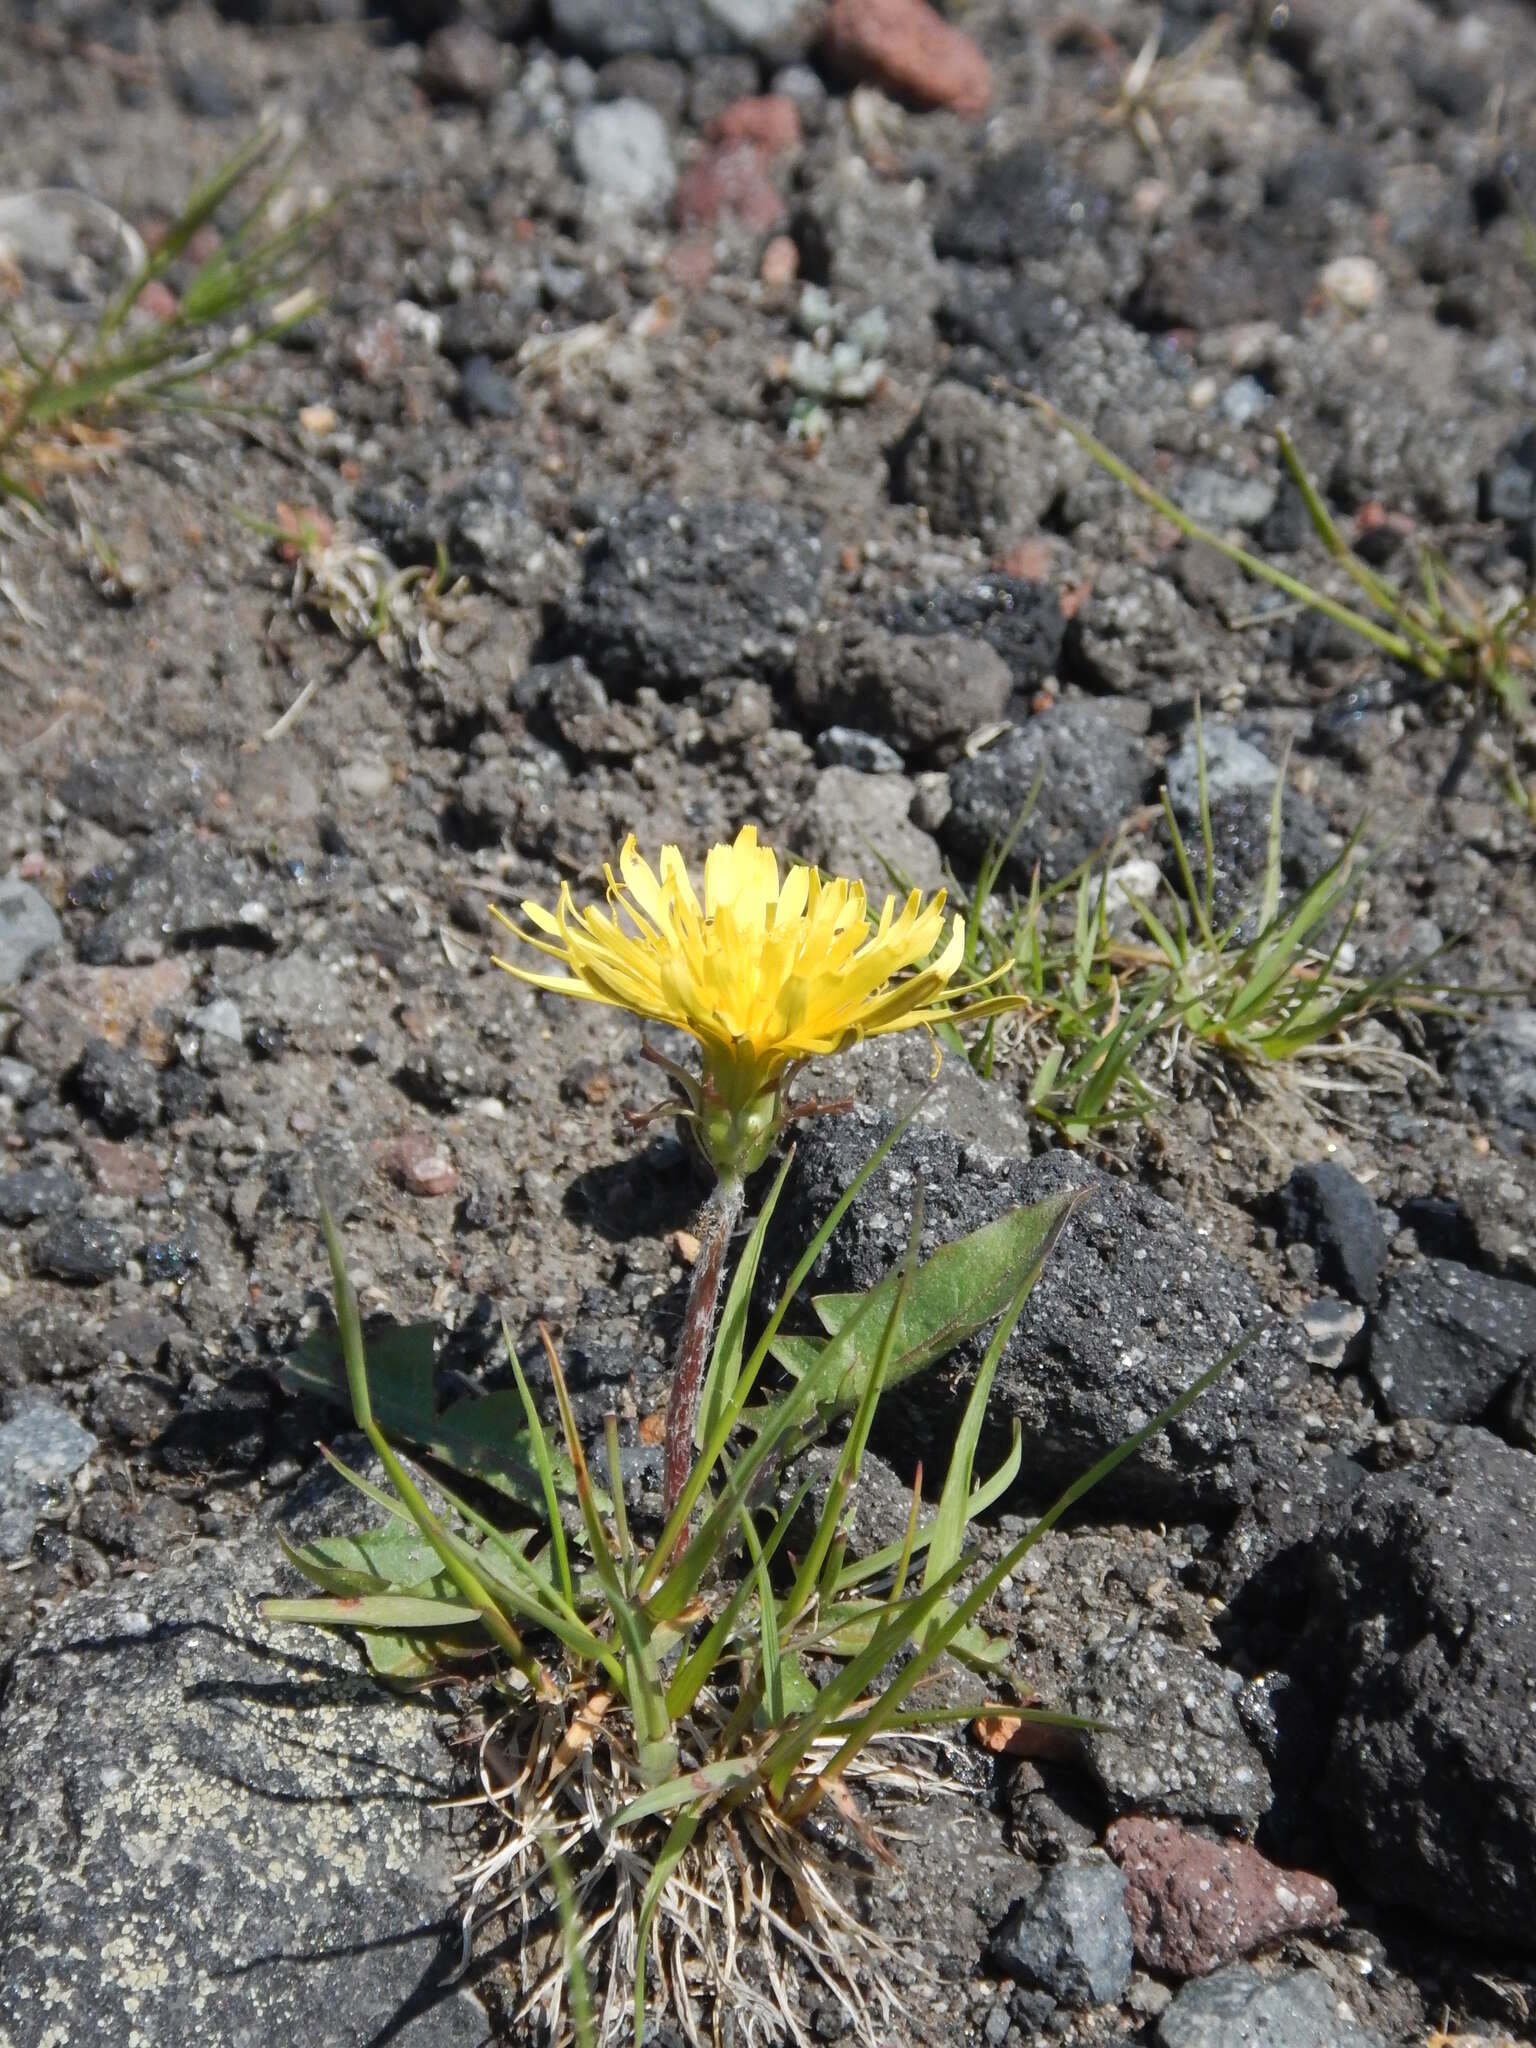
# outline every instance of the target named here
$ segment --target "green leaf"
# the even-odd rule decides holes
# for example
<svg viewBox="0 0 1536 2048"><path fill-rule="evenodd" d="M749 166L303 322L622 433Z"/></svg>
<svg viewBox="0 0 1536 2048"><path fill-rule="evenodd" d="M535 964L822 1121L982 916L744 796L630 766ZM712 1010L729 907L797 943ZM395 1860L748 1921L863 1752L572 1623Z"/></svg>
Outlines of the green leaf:
<svg viewBox="0 0 1536 2048"><path fill-rule="evenodd" d="M360 1637L363 1649L375 1674L386 1681L403 1682L433 1677L441 1673L444 1659L444 1647L441 1640L432 1645L412 1635L380 1631L362 1631Z"/></svg>
<svg viewBox="0 0 1536 2048"><path fill-rule="evenodd" d="M549 1676L527 1651L519 1633L476 1575L474 1556L442 1527L379 1425L372 1402L361 1322L355 1290L346 1266L345 1247L323 1196L319 1203L321 1227L332 1277L333 1303L350 1405L359 1428L363 1431L413 1522L435 1551L466 1602L475 1607L487 1631L529 1681L547 1696L553 1689Z"/></svg>
<svg viewBox="0 0 1536 2048"><path fill-rule="evenodd" d="M389 1328L367 1336L365 1349L368 1381L375 1417L386 1434L411 1442L460 1473L471 1476L537 1513L545 1507L536 1458L518 1392L504 1391L458 1400L439 1414L435 1400L434 1325L420 1324ZM321 1397L347 1409L352 1406L341 1350L334 1330L316 1331L278 1366L279 1382L290 1392ZM556 1476L569 1489L569 1466L560 1459Z"/></svg>
<svg viewBox="0 0 1536 2048"><path fill-rule="evenodd" d="M608 1826L614 1830L657 1814L697 1805L700 1813L733 1786L750 1781L758 1772L758 1759L752 1756L723 1758L648 1788L618 1811Z"/></svg>
<svg viewBox="0 0 1536 2048"><path fill-rule="evenodd" d="M886 1385L895 1385L939 1359L1007 1309L1015 1293L1035 1283L1075 1198L1069 1194L1022 1206L939 1250L915 1270L901 1306L886 1372ZM775 1340L774 1357L799 1379L812 1361L834 1376L833 1406L840 1409L856 1407L874 1369L901 1283L900 1271L893 1271L866 1293L822 1296L813 1303L830 1336L829 1346L817 1347L813 1361L796 1344Z"/></svg>
<svg viewBox="0 0 1536 2048"><path fill-rule="evenodd" d="M355 1537L333 1537L295 1546L280 1538L284 1552L296 1569L327 1593L340 1596L387 1590L417 1590L440 1580L443 1568L432 1547L411 1528L399 1523Z"/></svg>
<svg viewBox="0 0 1536 2048"><path fill-rule="evenodd" d="M272 1599L262 1603L261 1612L270 1621L398 1630L411 1630L478 1623L482 1617L478 1608L446 1598L391 1593L323 1598Z"/></svg>

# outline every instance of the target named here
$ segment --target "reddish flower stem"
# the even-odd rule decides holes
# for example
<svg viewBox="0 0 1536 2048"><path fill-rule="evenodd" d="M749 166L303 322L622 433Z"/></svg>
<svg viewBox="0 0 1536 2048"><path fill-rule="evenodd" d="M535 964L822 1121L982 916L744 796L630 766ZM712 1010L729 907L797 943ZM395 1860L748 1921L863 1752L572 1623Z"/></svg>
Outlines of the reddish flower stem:
<svg viewBox="0 0 1536 2048"><path fill-rule="evenodd" d="M664 1511L670 1516L682 1494L693 1466L695 1423L713 1337L726 1253L744 1202L741 1182L728 1179L720 1181L700 1217L700 1243L682 1326L667 1409L664 1460Z"/></svg>

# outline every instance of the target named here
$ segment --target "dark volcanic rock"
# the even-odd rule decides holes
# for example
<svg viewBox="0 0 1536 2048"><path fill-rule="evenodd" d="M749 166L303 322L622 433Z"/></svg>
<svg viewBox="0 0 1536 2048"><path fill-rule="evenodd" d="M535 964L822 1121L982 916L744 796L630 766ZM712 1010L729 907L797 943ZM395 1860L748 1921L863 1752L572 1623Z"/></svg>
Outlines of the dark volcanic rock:
<svg viewBox="0 0 1536 2048"><path fill-rule="evenodd" d="M47 1165L16 1170L0 1178L0 1223L15 1228L46 1218L62 1216L78 1207L84 1193L75 1177L62 1168Z"/></svg>
<svg viewBox="0 0 1536 2048"><path fill-rule="evenodd" d="M1084 463L1073 443L1038 415L996 402L965 384L945 379L932 388L891 455L892 491L897 501L923 506L935 533L979 536L989 542L1034 531L1050 511L1066 483L1080 474Z"/></svg>
<svg viewBox="0 0 1536 2048"><path fill-rule="evenodd" d="M1272 318L1287 327L1296 325L1312 284L1314 266L1309 252L1292 237L1276 234L1273 221L1238 221L1223 219L1197 223L1182 229L1153 253L1125 311L1134 324L1148 330L1193 329L1196 333Z"/></svg>
<svg viewBox="0 0 1536 2048"><path fill-rule="evenodd" d="M439 349L451 361L460 365L480 356L497 362L515 356L530 332L539 312L540 294L537 277L529 273L510 293L474 293L456 301L443 311Z"/></svg>
<svg viewBox="0 0 1536 2048"><path fill-rule="evenodd" d="M979 170L972 188L952 202L936 226L934 241L938 256L1001 269L1058 253L1075 234L1091 226L1104 209L1103 199L1065 168L1041 142L1029 140Z"/></svg>
<svg viewBox="0 0 1536 2048"><path fill-rule="evenodd" d="M1388 1254L1387 1235L1370 1193L1340 1163L1324 1160L1296 1166L1276 1198L1282 1240L1311 1244L1318 1252L1319 1275L1324 1284L1368 1308L1376 1306Z"/></svg>
<svg viewBox="0 0 1536 2048"><path fill-rule="evenodd" d="M88 1040L82 1060L73 1077L73 1089L79 1101L109 1137L121 1138L158 1124L161 1110L159 1076L147 1060L99 1038Z"/></svg>
<svg viewBox="0 0 1536 2048"><path fill-rule="evenodd" d="M1334 2048L1384 2048L1380 2035L1356 2021L1318 1970L1290 1971L1267 1976L1248 1963L1239 1963L1186 1985L1159 2019L1156 2037L1157 2048L1262 2048Z"/></svg>
<svg viewBox="0 0 1536 2048"><path fill-rule="evenodd" d="M522 473L517 461L501 457L486 462L440 491L394 480L360 489L354 502L354 513L396 561L430 564L445 550L453 573L465 570L490 575L500 592L520 602L531 563L546 545L545 532L524 507ZM495 354L495 349L465 350L465 354Z"/></svg>
<svg viewBox="0 0 1536 2048"><path fill-rule="evenodd" d="M990 1950L991 1966L1052 1997L1067 2008L1087 2008L1120 1999L1129 1984L1133 1965L1132 1931L1125 1904L1125 1878L1098 1849L1075 1852L1053 1867L1035 1892L1015 1907L993 1938Z"/></svg>
<svg viewBox="0 0 1536 2048"><path fill-rule="evenodd" d="M1146 1812L1252 1831L1271 1807L1272 1784L1262 1756L1244 1728L1238 1709L1240 1681L1205 1655L1146 1628L1134 1628L1094 1644L1084 1655L1066 1703L1070 1711L1103 1725L1081 1736L1083 1756L1113 1814Z"/></svg>
<svg viewBox="0 0 1536 2048"><path fill-rule="evenodd" d="M272 947L272 907L280 896L274 878L260 874L249 861L218 846L178 834L159 835L126 867L86 877L72 892L75 898L105 912L79 944L80 958L91 965L141 964L178 949L205 949L217 944Z"/></svg>
<svg viewBox="0 0 1536 2048"><path fill-rule="evenodd" d="M1422 1261L1393 1278L1373 1337L1370 1372L1389 1415L1460 1423L1481 1420L1500 1392L1536 1355L1536 1289L1514 1280L1497 1278L1442 1258Z"/></svg>
<svg viewBox="0 0 1536 2048"><path fill-rule="evenodd" d="M823 564L820 536L795 516L756 500L679 502L658 494L636 499L597 530L586 544L581 588L563 607L558 630L566 651L579 654L610 688L630 693L645 683L674 699L718 678L753 674L775 683L788 678L798 641L820 613Z"/></svg>
<svg viewBox="0 0 1536 2048"><path fill-rule="evenodd" d="M936 311L936 325L945 340L980 351L992 368L1018 372L1037 365L1066 328L1056 295L1024 278L1012 278L966 269L961 272Z"/></svg>
<svg viewBox="0 0 1536 2048"><path fill-rule="evenodd" d="M471 2048L485 2038L485 2014L441 1985L450 1962L442 1927L453 1862L445 1825L429 1802L448 1777L429 1711L379 1688L340 1642L261 1622L254 1603L288 1575L269 1536L246 1545L204 1548L194 1563L74 1596L21 1649L9 1674L0 1780L0 1840L7 1874L0 1925L8 1965L0 1992L0 2036L22 2048L69 2040L109 2048L199 2048L210 2041L301 2040L315 2048L344 2048L386 2037L406 2048ZM81 1956L113 1958L111 1968L78 1968Z"/></svg>
<svg viewBox="0 0 1536 2048"><path fill-rule="evenodd" d="M953 804L942 828L943 842L957 860L973 867L1012 830L1038 781L1034 804L1017 837L1004 872L1007 879L1026 889L1037 861L1047 882L1057 880L1084 862L1140 803L1145 776L1141 744L1124 725L1091 704L1068 700L954 767L951 773Z"/></svg>
<svg viewBox="0 0 1536 2048"><path fill-rule="evenodd" d="M968 734L1001 718L1013 685L1007 665L994 650L956 635L898 636L857 620L814 631L802 644L795 677L795 701L808 730L815 733L840 724L854 724L892 740L907 758L919 761L950 758Z"/></svg>
<svg viewBox="0 0 1536 2048"><path fill-rule="evenodd" d="M1016 690L1033 691L1056 671L1066 624L1056 592L1049 586L999 574L988 574L969 583L942 587L924 595L912 594L889 603L881 616L881 623L893 632L922 635L965 634L984 640L1008 662Z"/></svg>
<svg viewBox="0 0 1536 2048"><path fill-rule="evenodd" d="M1494 1126L1506 1126L1512 1132L1536 1132L1536 1008L1503 1008L1471 1032L1459 1048L1450 1068L1452 1088Z"/></svg>
<svg viewBox="0 0 1536 2048"><path fill-rule="evenodd" d="M66 1214L54 1221L32 1248L32 1266L39 1275L77 1285L97 1285L111 1278L125 1266L129 1250L119 1232L103 1219Z"/></svg>
<svg viewBox="0 0 1536 2048"><path fill-rule="evenodd" d="M1509 550L1529 567L1536 565L1536 428L1525 428L1508 441L1478 479L1479 517L1504 523Z"/></svg>
<svg viewBox="0 0 1536 2048"><path fill-rule="evenodd" d="M924 1253L1023 1203L1081 1187L1085 1196L1029 1301L997 1370L979 1465L987 1470L1005 1454L1015 1417L1024 1431L1031 1498L1074 1478L1153 1415L1263 1315L1254 1288L1159 1198L1062 1152L1004 1165L993 1150L973 1151L943 1133L907 1135L866 1186L815 1267L806 1293L866 1288L894 1266L904 1249L914 1196L924 1194ZM1245 1353L1202 1399L1104 1483L1102 1495L1172 1513L1238 1504L1248 1497L1265 1462L1295 1463L1292 1428L1278 1407L1304 1377L1288 1340L1273 1332ZM763 1285L778 1290L795 1255L864 1162L883 1125L863 1110L806 1126L770 1244ZM976 1338L938 1368L888 1392L881 1406L882 1444L906 1469L921 1456L928 1470L941 1470L983 1343Z"/></svg>
<svg viewBox="0 0 1536 2048"><path fill-rule="evenodd" d="M1429 1463L1371 1477L1356 1493L1347 1519L1318 1543L1315 1559L1323 1635L1335 1660L1342 1694L1324 1797L1341 1853L1374 1900L1412 1908L1449 1933L1536 1952L1530 1901L1536 1894L1536 1748L1531 1739L1531 1706L1536 1694L1536 1459L1476 1429L1456 1429Z"/></svg>
<svg viewBox="0 0 1536 2048"><path fill-rule="evenodd" d="M71 766L57 790L58 799L77 815L89 819L120 835L148 834L198 809L203 797L203 779L198 769L174 754L135 753L82 759Z"/></svg>

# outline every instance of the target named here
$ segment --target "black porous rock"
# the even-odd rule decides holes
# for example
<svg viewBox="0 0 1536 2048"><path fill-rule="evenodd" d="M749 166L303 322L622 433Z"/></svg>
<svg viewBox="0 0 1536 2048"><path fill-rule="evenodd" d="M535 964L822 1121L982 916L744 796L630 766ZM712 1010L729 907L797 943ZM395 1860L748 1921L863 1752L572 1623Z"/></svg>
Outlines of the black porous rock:
<svg viewBox="0 0 1536 2048"><path fill-rule="evenodd" d="M540 292L537 276L531 272L522 274L508 292L472 292L443 310L439 350L448 360L460 365L481 356L497 363L514 357L536 324L540 306Z"/></svg>
<svg viewBox="0 0 1536 2048"><path fill-rule="evenodd" d="M1517 526L1536 518L1536 427L1526 427L1504 444L1493 462L1479 478L1479 516L1486 520L1500 521L1510 526Z"/></svg>
<svg viewBox="0 0 1536 2048"><path fill-rule="evenodd" d="M159 1077L148 1061L99 1037L90 1039L73 1078L73 1090L78 1100L107 1136L120 1139L159 1123L161 1108Z"/></svg>
<svg viewBox="0 0 1536 2048"><path fill-rule="evenodd" d="M1341 1699L1324 1793L1339 1849L1367 1893L1380 1904L1410 1907L1447 1933L1536 1953L1536 1746L1531 1739L1531 1704L1536 1695L1536 1458L1476 1429L1452 1429L1431 1461L1370 1478L1354 1495L1347 1518L1317 1542L1314 1557L1322 1637L1334 1658Z"/></svg>
<svg viewBox="0 0 1536 2048"><path fill-rule="evenodd" d="M972 186L949 205L936 226L934 240L938 256L1003 269L1059 253L1075 234L1091 227L1104 210L1103 198L1072 173L1041 142L1030 139L980 169Z"/></svg>
<svg viewBox="0 0 1536 2048"><path fill-rule="evenodd" d="M1343 1451L1330 1451L1266 1473L1227 1532L1222 1545L1218 1585L1229 1600L1252 1582L1267 1625L1299 1626L1307 1595L1310 1545L1321 1529L1334 1519L1366 1476L1364 1467Z"/></svg>
<svg viewBox="0 0 1536 2048"><path fill-rule="evenodd" d="M1321 1281L1349 1299L1371 1309L1377 1303L1388 1254L1388 1240L1375 1203L1366 1188L1337 1161L1322 1160L1297 1166L1275 1199L1282 1241L1308 1243L1317 1250Z"/></svg>
<svg viewBox="0 0 1536 2048"><path fill-rule="evenodd" d="M270 1455L276 1394L272 1380L251 1370L239 1370L225 1383L200 1373L177 1403L177 1410L155 1442L156 1459L167 1472L182 1478L205 1479L212 1475L244 1477L259 1471Z"/></svg>
<svg viewBox="0 0 1536 2048"><path fill-rule="evenodd" d="M1276 233L1273 221L1241 221L1225 218L1198 222L1177 232L1153 251L1125 311L1134 325L1155 332L1187 328L1199 333L1269 318L1291 328L1298 322L1314 279L1314 262L1305 237Z"/></svg>
<svg viewBox="0 0 1536 2048"><path fill-rule="evenodd" d="M991 542L1033 532L1048 515L1066 487L1082 473L1085 460L1069 437L1035 413L997 402L965 383L946 378L934 385L890 454L892 497L923 508L934 533L977 536Z"/></svg>
<svg viewBox="0 0 1536 2048"><path fill-rule="evenodd" d="M910 594L888 604L880 622L894 633L926 635L966 634L980 639L998 652L1008 664L1016 691L1033 691L1056 672L1066 624L1056 592L1051 587L1000 574L988 574L966 584L944 586L924 594Z"/></svg>
<svg viewBox="0 0 1536 2048"><path fill-rule="evenodd" d="M581 587L562 607L556 628L562 652L578 653L610 689L629 694L645 684L674 699L724 676L751 674L776 684L788 680L799 641L820 612L823 557L820 534L796 516L758 500L703 500L681 503L659 493L634 500L593 532L584 551Z"/></svg>
<svg viewBox="0 0 1536 2048"><path fill-rule="evenodd" d="M521 407L511 380L501 373L487 355L473 355L461 364L459 386L455 402L460 413L468 422L478 418L507 419L515 417Z"/></svg>
<svg viewBox="0 0 1536 2048"><path fill-rule="evenodd" d="M443 1985L459 1947L443 1926L455 1855L432 1799L449 1778L429 1709L382 1689L340 1641L262 1622L255 1603L267 1592L300 1590L268 1534L247 1544L204 1548L194 1562L74 1595L21 1647L8 1674L6 1742L0 1760L0 1848L7 1874L0 1924L8 1964L0 1990L0 2037L26 2048L66 2039L107 2048L201 2048L206 2042L287 2039L332 2048L387 2038L405 2048L471 2048L486 2037L484 2012ZM112 1958L112 1968L78 1968L83 1956Z"/></svg>
<svg viewBox="0 0 1536 2048"><path fill-rule="evenodd" d="M129 1251L120 1233L104 1219L70 1213L59 1216L32 1246L32 1266L39 1275L79 1286L99 1285L123 1270Z"/></svg>
<svg viewBox="0 0 1536 2048"><path fill-rule="evenodd" d="M1022 371L1037 365L1064 331L1065 320L1056 295L1027 279L968 269L961 270L936 312L936 324L944 339L979 352L992 370Z"/></svg>
<svg viewBox="0 0 1536 2048"><path fill-rule="evenodd" d="M974 870L990 848L1003 843L1039 782L1034 803L1014 842L1004 873L1016 886L1027 888L1037 861L1046 882L1058 880L1083 863L1140 803L1145 776L1142 746L1125 725L1090 703L1066 700L951 769L952 807L942 827L942 841L957 861Z"/></svg>
<svg viewBox="0 0 1536 2048"><path fill-rule="evenodd" d="M868 1182L814 1268L805 1294L865 1289L894 1267L905 1248L914 1201L923 1195L923 1254L1022 1204L1081 1189L1081 1199L1002 1356L989 1405L978 1467L990 1470L1007 1453L1015 1418L1022 1426L1031 1499L1056 1490L1117 1446L1262 1319L1256 1290L1160 1198L1059 1151L1028 1162L960 1144L946 1133L909 1131ZM1104 1481L1099 1497L1164 1514L1241 1506L1268 1465L1295 1464L1302 1426L1285 1405L1306 1379L1290 1336L1271 1327L1182 1416ZM862 1109L806 1126L765 1257L762 1299L773 1301L803 1246L890 1124ZM942 1471L985 1339L977 1337L928 1372L888 1391L881 1404L881 1448L906 1471L921 1457L928 1471Z"/></svg>
<svg viewBox="0 0 1536 2048"><path fill-rule="evenodd" d="M1393 1278L1373 1338L1369 1370L1388 1415L1467 1423L1482 1419L1507 1384L1536 1356L1536 1289L1516 1280L1495 1277L1444 1258L1421 1261Z"/></svg>
<svg viewBox="0 0 1536 2048"><path fill-rule="evenodd" d="M84 1191L75 1177L61 1167L46 1165L19 1169L0 1177L0 1223L15 1229L43 1219L64 1216L79 1206Z"/></svg>
<svg viewBox="0 0 1536 2048"><path fill-rule="evenodd" d="M1084 1654L1067 1699L1068 1710L1100 1725L1081 1736L1083 1757L1113 1815L1144 1812L1253 1831L1270 1806L1274 1792L1264 1760L1245 1729L1239 1710L1240 1680L1199 1651L1173 1641L1150 1628L1135 1626L1093 1644Z"/></svg>

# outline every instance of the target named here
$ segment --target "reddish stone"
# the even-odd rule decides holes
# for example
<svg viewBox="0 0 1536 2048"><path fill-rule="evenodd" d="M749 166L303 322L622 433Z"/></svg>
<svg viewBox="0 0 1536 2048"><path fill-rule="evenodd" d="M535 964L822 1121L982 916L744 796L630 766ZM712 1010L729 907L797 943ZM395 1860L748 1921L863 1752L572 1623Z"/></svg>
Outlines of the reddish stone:
<svg viewBox="0 0 1536 2048"><path fill-rule="evenodd" d="M179 301L175 293L160 279L152 279L145 285L136 302L138 310L150 317L163 321L173 318L179 312Z"/></svg>
<svg viewBox="0 0 1536 2048"><path fill-rule="evenodd" d="M1126 1904L1132 1927L1137 1959L1147 1968L1182 1978L1204 1975L1286 1935L1325 1927L1337 1916L1337 1895L1324 1879L1276 1866L1250 1845L1239 1842L1213 1842L1189 1833L1173 1821L1134 1816L1115 1821L1106 1834L1105 1847L1127 1877Z"/></svg>
<svg viewBox="0 0 1536 2048"><path fill-rule="evenodd" d="M696 290L708 285L714 275L715 255L712 243L707 239L692 238L675 243L667 252L663 260L663 267L669 281L686 290Z"/></svg>
<svg viewBox="0 0 1536 2048"><path fill-rule="evenodd" d="M707 140L719 144L748 143L758 146L772 156L797 148L802 138L799 114L793 101L781 93L739 99L712 119L706 129Z"/></svg>
<svg viewBox="0 0 1536 2048"><path fill-rule="evenodd" d="M680 178L674 202L675 220L684 228L708 227L728 219L754 232L763 232L779 224L787 214L785 202L767 171L765 154L752 143L738 143L711 148L690 165Z"/></svg>
<svg viewBox="0 0 1536 2048"><path fill-rule="evenodd" d="M983 115L991 100L991 80L987 61L969 36L945 22L924 0L833 0L822 47L825 58L852 78L874 82L890 92L923 105L947 107L966 115Z"/></svg>
<svg viewBox="0 0 1536 2048"><path fill-rule="evenodd" d="M759 271L761 281L769 287L786 288L794 282L798 274L799 255L797 246L792 236L781 234L773 237L764 248Z"/></svg>
<svg viewBox="0 0 1536 2048"><path fill-rule="evenodd" d="M380 1164L389 1177L408 1192L426 1198L452 1193L458 1184L457 1172L445 1146L430 1134L422 1131L408 1131L390 1144L381 1157Z"/></svg>
<svg viewBox="0 0 1536 2048"><path fill-rule="evenodd" d="M160 1194L164 1188L163 1176L152 1157L137 1148L94 1136L82 1136L78 1141L80 1152L96 1184L108 1193L138 1200Z"/></svg>
<svg viewBox="0 0 1536 2048"><path fill-rule="evenodd" d="M156 1018L157 1010L171 1020L181 1015L193 983L193 967L182 956L167 956L149 965L93 967L67 964L31 980L14 998L19 1017L17 1054L48 1070L62 1070L78 1062L88 1038L100 1037L117 1047L135 1047L156 1064L166 1064L174 1050L169 1033Z"/></svg>

